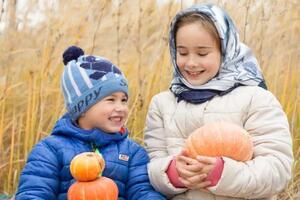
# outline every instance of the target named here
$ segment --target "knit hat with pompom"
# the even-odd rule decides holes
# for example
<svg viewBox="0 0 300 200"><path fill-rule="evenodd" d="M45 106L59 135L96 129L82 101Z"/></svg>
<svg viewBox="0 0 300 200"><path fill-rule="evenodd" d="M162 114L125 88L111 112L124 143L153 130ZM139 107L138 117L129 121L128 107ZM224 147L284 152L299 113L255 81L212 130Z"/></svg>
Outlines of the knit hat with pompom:
<svg viewBox="0 0 300 200"><path fill-rule="evenodd" d="M89 55L84 55L84 51L80 48L75 46L70 46L63 52L63 62L65 66L61 81L62 88L66 107L70 116L73 121L77 120L81 114L88 110L92 106L105 97L110 95L115 92L124 92L128 97L128 84L125 77L119 68L107 59L99 56Z"/></svg>

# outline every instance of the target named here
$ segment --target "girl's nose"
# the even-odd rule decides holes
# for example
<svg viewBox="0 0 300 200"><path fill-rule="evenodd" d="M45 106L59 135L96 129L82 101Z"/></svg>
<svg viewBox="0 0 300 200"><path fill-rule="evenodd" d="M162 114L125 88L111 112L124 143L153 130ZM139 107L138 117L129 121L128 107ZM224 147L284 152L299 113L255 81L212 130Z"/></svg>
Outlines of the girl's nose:
<svg viewBox="0 0 300 200"><path fill-rule="evenodd" d="M187 59L186 65L187 67L191 67L192 68L197 66L197 63L194 57L193 56L189 56L188 61Z"/></svg>

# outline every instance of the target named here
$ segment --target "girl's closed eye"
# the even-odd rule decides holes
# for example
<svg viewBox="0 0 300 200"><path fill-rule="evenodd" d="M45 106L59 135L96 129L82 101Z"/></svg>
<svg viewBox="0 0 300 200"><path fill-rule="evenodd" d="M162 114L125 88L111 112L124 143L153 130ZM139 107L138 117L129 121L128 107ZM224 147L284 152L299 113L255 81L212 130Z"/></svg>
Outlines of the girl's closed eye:
<svg viewBox="0 0 300 200"><path fill-rule="evenodd" d="M185 56L189 54L185 51L177 51L177 53L181 56Z"/></svg>
<svg viewBox="0 0 300 200"><path fill-rule="evenodd" d="M200 56L206 56L210 53L208 52L201 52L197 54Z"/></svg>
<svg viewBox="0 0 300 200"><path fill-rule="evenodd" d="M189 54L185 53L179 53L180 56L187 56Z"/></svg>

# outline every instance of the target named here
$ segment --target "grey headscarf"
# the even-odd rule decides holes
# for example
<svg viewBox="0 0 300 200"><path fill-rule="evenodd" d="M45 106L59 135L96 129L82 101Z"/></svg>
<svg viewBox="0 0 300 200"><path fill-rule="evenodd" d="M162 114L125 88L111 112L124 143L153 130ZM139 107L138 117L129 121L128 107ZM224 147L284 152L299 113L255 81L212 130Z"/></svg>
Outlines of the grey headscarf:
<svg viewBox="0 0 300 200"><path fill-rule="evenodd" d="M170 89L176 96L180 96L181 93L192 91L219 91L225 93L240 85L259 86L266 88L261 70L257 61L249 47L239 41L239 35L229 15L223 9L211 4L201 4L199 5L195 5L187 9L180 11L174 18L171 24L170 36L169 41L171 57L174 68L174 75ZM175 26L179 18L190 13L197 13L206 15L212 20L218 32L220 38L222 59L220 68L217 76L213 78L203 85L197 86L191 85L181 74L176 63ZM201 99L201 94L197 94Z"/></svg>

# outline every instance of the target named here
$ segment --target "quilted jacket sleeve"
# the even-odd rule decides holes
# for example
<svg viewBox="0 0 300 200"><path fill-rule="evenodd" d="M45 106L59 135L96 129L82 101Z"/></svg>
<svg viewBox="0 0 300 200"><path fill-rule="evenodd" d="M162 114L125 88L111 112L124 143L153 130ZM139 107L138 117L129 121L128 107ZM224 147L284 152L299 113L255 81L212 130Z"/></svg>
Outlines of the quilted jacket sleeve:
<svg viewBox="0 0 300 200"><path fill-rule="evenodd" d="M16 200L32 199L39 200L55 200L58 193L59 187L59 178L58 180L59 172L59 167L56 155L54 150L47 144L46 140L43 140L35 146L29 156L26 164L21 174L19 184L18 190L15 197Z"/></svg>
<svg viewBox="0 0 300 200"><path fill-rule="evenodd" d="M133 154L131 159L130 161L129 172L128 181L126 185L127 195L127 199L134 200L163 200L165 199L161 194L154 190L150 183L147 170L147 163L150 161L146 152L142 147L135 143L132 143L130 149L132 149Z"/></svg>
<svg viewBox="0 0 300 200"><path fill-rule="evenodd" d="M173 156L170 156L167 150L166 138L164 131L164 126L162 116L160 112L160 97L157 95L153 97L153 98L150 104L148 112L146 121L145 136L144 140L146 149L150 157L150 163L148 164L148 168L149 176L151 183L157 191L158 191L169 197L173 196L177 194L183 193L187 189L181 188L177 188L173 186L168 177L166 172L170 163L172 162Z"/></svg>
<svg viewBox="0 0 300 200"><path fill-rule="evenodd" d="M262 89L257 89L253 95L252 100L245 118L244 127L250 134L252 136L254 145L254 158L246 163L238 162L228 158L224 158L224 167L222 176L217 186L210 188L211 192L217 195L223 195L235 197L241 197L249 199L265 198L270 197L284 189L291 177L291 171L293 159L292 148L292 144L288 121L286 116L279 103L271 93Z"/></svg>

